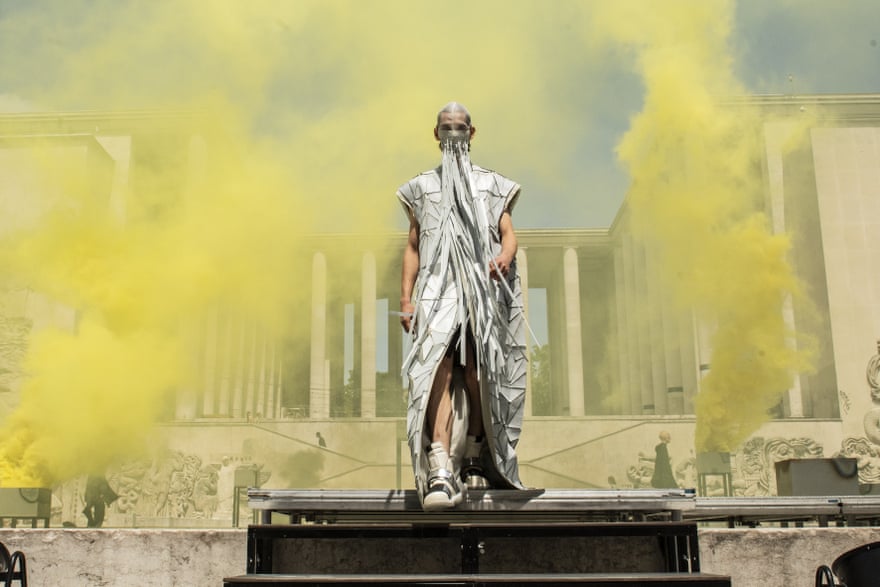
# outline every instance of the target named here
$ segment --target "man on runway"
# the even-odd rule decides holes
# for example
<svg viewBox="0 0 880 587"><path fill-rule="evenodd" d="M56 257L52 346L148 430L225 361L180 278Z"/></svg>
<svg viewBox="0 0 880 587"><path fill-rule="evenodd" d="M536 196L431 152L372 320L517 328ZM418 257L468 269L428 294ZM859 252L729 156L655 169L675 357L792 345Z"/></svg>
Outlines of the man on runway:
<svg viewBox="0 0 880 587"><path fill-rule="evenodd" d="M476 130L467 109L452 101L439 112L434 134L442 153L441 165L410 180L396 192L411 221L404 254L401 287L401 323L412 336L413 346L402 367L409 380L407 427L417 490L425 510L452 508L462 500L462 486L473 489L494 488L521 488L515 450L520 435L525 395L526 365L522 295L516 268L517 241L510 214L520 194L520 186L508 178L470 163L470 144Z"/></svg>

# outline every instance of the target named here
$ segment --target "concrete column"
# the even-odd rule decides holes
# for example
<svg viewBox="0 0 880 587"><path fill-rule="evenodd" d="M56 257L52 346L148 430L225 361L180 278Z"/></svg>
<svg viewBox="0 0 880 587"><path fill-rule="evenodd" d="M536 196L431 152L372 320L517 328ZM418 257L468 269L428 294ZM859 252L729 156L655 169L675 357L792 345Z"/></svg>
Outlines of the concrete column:
<svg viewBox="0 0 880 587"><path fill-rule="evenodd" d="M257 387L257 379L259 375L259 370L260 348L257 342L264 336L258 327L254 326L251 332L250 340L248 342L248 358L247 365L243 366L242 370L246 370L244 399L239 416L246 416L249 412L252 416L254 412L254 405L256 396L262 391L262 387Z"/></svg>
<svg viewBox="0 0 880 587"><path fill-rule="evenodd" d="M774 234L782 234L786 232L785 206L785 196L783 176L783 154L785 150L785 145L795 133L795 124L791 122L773 122L764 124L764 132L766 139L766 156L769 185L769 208ZM795 418L804 418L804 408L803 393L800 376L794 376L792 385L787 393L789 416ZM791 296L787 294L784 299L782 313L786 326L791 332L795 332L795 319L793 303ZM787 345L796 348L797 344L795 337L788 337Z"/></svg>
<svg viewBox="0 0 880 587"><path fill-rule="evenodd" d="M692 310L683 310L678 314L680 355L681 363L681 378L683 390L682 407L682 414L694 414L694 399L699 390L700 377L698 344L694 328L695 318Z"/></svg>
<svg viewBox="0 0 880 587"><path fill-rule="evenodd" d="M217 360L219 310L214 306L209 312L206 322L205 351L205 355L203 367L204 379L204 391L202 411L201 415L210 416L214 415L215 405L216 366Z"/></svg>
<svg viewBox="0 0 880 587"><path fill-rule="evenodd" d="M615 246L613 255L614 269L615 294L613 298L613 309L611 322L615 350L609 360L615 361L615 384L613 388L616 395L612 413L619 415L625 413L629 413L630 399L629 357L627 339L626 285L623 247Z"/></svg>
<svg viewBox="0 0 880 587"><path fill-rule="evenodd" d="M220 378L216 416L231 416L231 406L230 395L236 384L236 368L240 363L240 354L243 342L241 338L243 334L242 329L243 325L237 324L232 318L228 317L223 321L224 325L222 339L223 343L220 353L219 369L221 373Z"/></svg>
<svg viewBox="0 0 880 587"><path fill-rule="evenodd" d="M264 334L260 338L257 348L257 352L259 355L259 366L257 369L257 379L254 384L256 388L256 392L254 395L254 402L248 408L253 416L257 413L257 406L256 397L265 394L269 387L271 380L269 373L272 369L272 364L269 358L269 337Z"/></svg>
<svg viewBox="0 0 880 587"><path fill-rule="evenodd" d="M647 296L644 305L647 311L647 325L649 337L648 356L650 372L650 392L653 411L642 410L646 414L654 413L658 415L667 414L667 381L665 348L666 344L666 325L664 321L663 311L664 301L667 296L663 283L662 268L655 254L650 249L645 248L644 253L646 270Z"/></svg>
<svg viewBox="0 0 880 587"><path fill-rule="evenodd" d="M696 394L701 390L703 376L704 378L711 369L712 349L711 342L713 332L711 328L694 316L693 321L694 337L695 363L697 367L697 381Z"/></svg>
<svg viewBox="0 0 880 587"><path fill-rule="evenodd" d="M324 363L324 371L325 393L324 397L325 405L323 409L328 419L330 417L331 399L330 395L331 385L331 359L326 359Z"/></svg>
<svg viewBox="0 0 880 587"><path fill-rule="evenodd" d="M108 205L113 218L122 225L125 221L127 200L129 196L131 158L132 140L130 136L96 136L95 140L103 149L112 160L113 166L110 194ZM191 144L189 162L188 178L198 174L200 178L203 174L202 168L197 164L198 160Z"/></svg>
<svg viewBox="0 0 880 587"><path fill-rule="evenodd" d="M636 329L638 348L639 401L638 410L633 414L653 415L655 412L653 386L651 340L651 312L647 270L645 259L645 247L640 243L633 243L634 279L636 286L636 303L633 309L637 316Z"/></svg>
<svg viewBox="0 0 880 587"><path fill-rule="evenodd" d="M634 415L642 413L642 406L640 358L638 319L639 299L637 291L637 287L634 246L629 236L623 236L624 295L625 305L624 313L626 320L626 337L627 361L623 367L627 370L629 406L627 414Z"/></svg>
<svg viewBox="0 0 880 587"><path fill-rule="evenodd" d="M277 351L278 347L277 341L274 339L267 344L267 355L268 359L267 374L267 387L270 400L267 409L267 414L276 419L281 419L282 415L281 380L282 372L280 357Z"/></svg>
<svg viewBox="0 0 880 587"><path fill-rule="evenodd" d="M362 264L361 331L361 418L376 418L376 412L376 313L376 261L373 253L368 251L363 254Z"/></svg>
<svg viewBox="0 0 880 587"><path fill-rule="evenodd" d="M523 302L523 314L528 322L531 323L529 311L528 296L529 287L528 272L528 262L526 250L520 247L516 254L517 271L520 280ZM524 416L532 416L532 411L531 362L529 361L526 368L526 390L524 412ZM534 342L530 334L527 330L525 344L527 356L531 357L531 349Z"/></svg>
<svg viewBox="0 0 880 587"><path fill-rule="evenodd" d="M268 372L268 385L262 388L257 396L256 414L263 418L271 417L268 404L268 399L272 394L275 387L275 378L276 374L275 363L275 341L269 340L266 345L266 364Z"/></svg>
<svg viewBox="0 0 880 587"><path fill-rule="evenodd" d="M261 406L264 417L268 419L274 419L275 402L274 391L271 386L271 372L274 368L274 358L271 354L273 350L273 346L268 335L264 335L260 344L260 359L259 378L257 386L263 407Z"/></svg>
<svg viewBox="0 0 880 587"><path fill-rule="evenodd" d="M110 136L106 137L96 136L97 141L114 160L114 174L109 203L109 207L114 219L121 225L125 222L126 211L129 195L132 140L130 136ZM185 195L189 193L193 188L204 180L206 152L205 142L195 135L190 140L187 164ZM188 380L179 393L176 414L177 420L190 420L199 415L199 390L203 394L207 393L207 388ZM198 321L196 326L202 330L198 343L201 351L205 351L207 347L206 331L207 323L211 316L209 311L207 319ZM204 368L204 357L200 354L195 358L197 374Z"/></svg>
<svg viewBox="0 0 880 587"><path fill-rule="evenodd" d="M175 420L193 420L198 414L198 394L197 389L199 389L198 376L194 378L187 377L176 396L175 415ZM192 322L181 326L183 339L193 344L193 348L203 352L206 342L204 337L206 324L204 320ZM202 359L200 352L193 356L194 365L197 369L202 365L198 364Z"/></svg>
<svg viewBox="0 0 880 587"><path fill-rule="evenodd" d="M235 352L227 357L230 371L230 386L232 390L232 406L228 413L235 418L241 418L248 412L253 413L252 398L245 394L253 391L248 389L247 368L248 338L247 333L248 327L242 320L237 336L238 341Z"/></svg>
<svg viewBox="0 0 880 587"><path fill-rule="evenodd" d="M584 388L580 309L580 292L577 251L572 248L567 248L564 253L563 260L563 277L564 295L566 352L568 359L567 375L569 398L569 416L584 416Z"/></svg>
<svg viewBox="0 0 880 587"><path fill-rule="evenodd" d="M682 350L680 342L680 318L674 307L671 295L663 295L661 311L664 328L663 333L663 355L665 366L665 389L661 390L665 393L665 410L661 413L671 415L684 415L684 386L682 376Z"/></svg>
<svg viewBox="0 0 880 587"><path fill-rule="evenodd" d="M326 348L326 318L327 272L326 259L323 253L316 252L313 259L312 292L310 375L309 414L312 419L329 418L329 378L325 378Z"/></svg>
<svg viewBox="0 0 880 587"><path fill-rule="evenodd" d="M547 288L548 340L550 354L551 384L549 403L549 411L546 415L558 416L569 414L568 408L567 372L568 358L566 348L564 277L563 263L564 251L560 251L559 255L553 259L552 278Z"/></svg>

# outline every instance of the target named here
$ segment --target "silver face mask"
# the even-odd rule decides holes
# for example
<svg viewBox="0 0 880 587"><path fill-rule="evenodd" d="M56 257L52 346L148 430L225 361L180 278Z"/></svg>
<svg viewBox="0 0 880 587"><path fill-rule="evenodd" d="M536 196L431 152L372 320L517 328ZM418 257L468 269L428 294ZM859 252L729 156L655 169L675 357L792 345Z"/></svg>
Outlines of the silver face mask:
<svg viewBox="0 0 880 587"><path fill-rule="evenodd" d="M441 143L458 143L462 142L467 143L470 137L470 129L462 130L439 129L438 133Z"/></svg>

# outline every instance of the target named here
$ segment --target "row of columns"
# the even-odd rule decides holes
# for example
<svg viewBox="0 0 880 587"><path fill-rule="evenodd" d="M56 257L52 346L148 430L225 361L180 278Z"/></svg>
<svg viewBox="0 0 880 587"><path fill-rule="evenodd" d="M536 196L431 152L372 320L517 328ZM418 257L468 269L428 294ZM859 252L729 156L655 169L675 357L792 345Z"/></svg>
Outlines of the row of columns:
<svg viewBox="0 0 880 587"><path fill-rule="evenodd" d="M631 237L625 235L614 248L614 303L611 319L613 347L611 360L616 360L615 387L621 395L618 399L617 408L622 414L643 415L692 414L694 395L698 392L700 379L710 363L709 335L695 322L692 313L677 308L663 282L653 252L635 243Z"/></svg>
<svg viewBox="0 0 880 587"><path fill-rule="evenodd" d="M328 301L328 270L326 255L320 251L313 254L312 280L309 403L309 417L316 419L330 418L331 410L330 369L341 367L331 365L327 349ZM562 250L564 317L563 334L565 348L558 351L560 357L566 356L563 387L568 392L569 414L573 416L584 416L584 381L579 273L577 252L573 247ZM369 251L363 254L361 266L360 333L360 392L361 418L376 418L376 382L377 320L388 318L376 316L377 288L377 266L375 254ZM525 248L520 248L517 255L517 264L524 296L525 313L528 317L528 260ZM527 393L526 413L531 414L531 395ZM531 369L527 373L527 385L530 385ZM534 341L529 339L526 346L531 347Z"/></svg>
<svg viewBox="0 0 880 587"><path fill-rule="evenodd" d="M623 414L692 414L693 397L710 362L709 333L686 312L677 310L662 286L659 274L652 273L651 253L624 236L612 255L615 293L608 306L613 347L609 360L616 363L613 389L618 390L617 411ZM250 324L224 317L218 308L207 318L202 366L203 392L199 401L194 393L183 393L177 407L178 418L209 417L244 418L248 415L272 418L281 417L282 363L278 345ZM577 248L565 247L560 250L561 271L554 285L562 291L558 309L548 317L557 321L548 330L555 330L553 356L558 365L554 373L554 392L563 406L567 403L566 415L577 417L586 415L580 272ZM332 363L328 346L328 271L326 254L320 251L313 254L312 273L308 417L326 420L331 414L331 370L343 367ZM377 316L377 263L375 254L367 250L361 260L360 317L360 417L376 418L377 348L377 323L387 316ZM529 278L527 249L523 247L516 255L527 314ZM532 414L531 392L526 397L526 415ZM526 383L531 388L531 368ZM529 337L527 347L535 343Z"/></svg>
<svg viewBox="0 0 880 587"><path fill-rule="evenodd" d="M202 394L184 393L179 395L176 410L176 419L190 419L204 417L223 417L237 419L281 418L283 364L278 342L250 321L229 317L219 308L214 308L204 322L205 328L202 338L203 355L200 362L198 387Z"/></svg>

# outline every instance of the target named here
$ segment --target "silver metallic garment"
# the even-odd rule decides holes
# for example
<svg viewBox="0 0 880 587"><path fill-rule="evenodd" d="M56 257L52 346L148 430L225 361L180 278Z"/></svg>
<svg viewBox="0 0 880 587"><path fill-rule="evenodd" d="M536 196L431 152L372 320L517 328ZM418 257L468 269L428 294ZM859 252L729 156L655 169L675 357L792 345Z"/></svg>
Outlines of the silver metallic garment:
<svg viewBox="0 0 880 587"><path fill-rule="evenodd" d="M512 209L520 193L520 185L497 173L470 164L466 142L443 141L443 165L419 175L402 186L397 193L407 212L419 225L419 268L412 299L415 310L412 325L413 348L403 364L403 373L409 377L409 398L407 418L408 437L418 492L422 498L427 490L428 465L425 448L430 444L425 425L426 407L438 365L452 343L457 340L456 360L463 364L466 358L465 340L472 335L475 346L487 448L483 456L485 472L495 488L521 488L515 449L520 435L524 405L526 376L525 329L521 288L514 259L504 283L489 277L489 264L501 251L499 222L504 211ZM467 422L467 407L462 378L453 376L453 399L454 419L450 455L456 469L460 466L465 446Z"/></svg>

